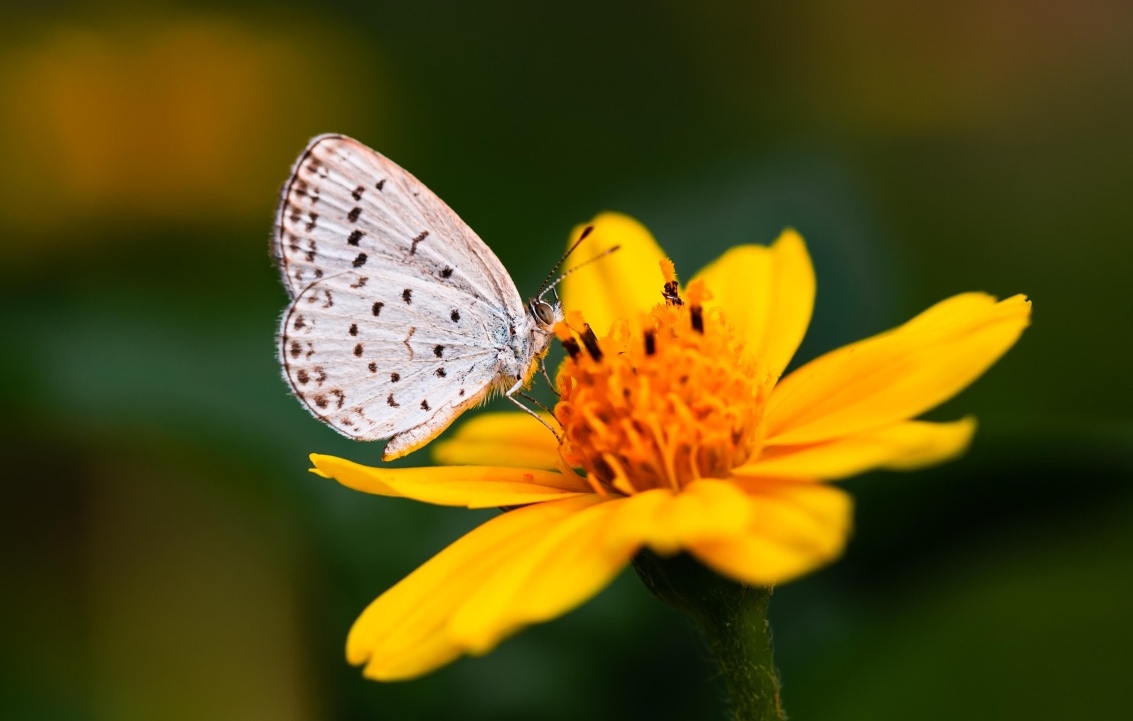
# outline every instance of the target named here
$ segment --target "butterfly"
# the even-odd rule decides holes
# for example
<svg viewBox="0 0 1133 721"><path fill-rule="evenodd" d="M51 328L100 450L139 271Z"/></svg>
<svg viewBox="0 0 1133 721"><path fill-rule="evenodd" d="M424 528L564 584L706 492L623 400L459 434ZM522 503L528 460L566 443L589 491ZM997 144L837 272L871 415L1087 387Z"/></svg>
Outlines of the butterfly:
<svg viewBox="0 0 1133 721"><path fill-rule="evenodd" d="M281 319L278 337L280 363L293 393L314 416L348 437L363 440L389 439L382 459L398 458L429 443L466 410L499 391L535 417L539 417L513 397L529 383L553 336L553 326L564 318L560 301L543 301L548 284L526 304L500 261L484 242L448 206L405 169L358 141L338 134L315 136L295 163L280 195L273 236L273 253L291 300Z"/></svg>

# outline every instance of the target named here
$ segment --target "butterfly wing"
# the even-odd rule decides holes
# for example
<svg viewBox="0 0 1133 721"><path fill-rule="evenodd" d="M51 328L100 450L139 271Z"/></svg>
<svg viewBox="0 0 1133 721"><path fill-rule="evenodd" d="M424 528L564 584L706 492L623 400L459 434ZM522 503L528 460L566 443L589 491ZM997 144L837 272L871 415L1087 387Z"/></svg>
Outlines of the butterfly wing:
<svg viewBox="0 0 1133 721"><path fill-rule="evenodd" d="M513 282L491 250L450 209L413 176L368 147L344 136L328 135L316 138L299 158L281 196L274 247L284 282L293 299L282 319L279 336L281 364L295 394L315 416L349 437L366 440L391 439L384 454L387 459L410 453L444 430L463 410L483 399L500 382L500 356L517 324L525 328L526 312Z"/></svg>
<svg viewBox="0 0 1133 721"><path fill-rule="evenodd" d="M347 270L400 265L406 275L437 281L504 308L509 315L522 317L526 310L512 280L492 251L446 204L407 171L375 151L349 137L334 134L315 137L296 162L283 189L277 211L273 249L286 286L292 299L318 279Z"/></svg>

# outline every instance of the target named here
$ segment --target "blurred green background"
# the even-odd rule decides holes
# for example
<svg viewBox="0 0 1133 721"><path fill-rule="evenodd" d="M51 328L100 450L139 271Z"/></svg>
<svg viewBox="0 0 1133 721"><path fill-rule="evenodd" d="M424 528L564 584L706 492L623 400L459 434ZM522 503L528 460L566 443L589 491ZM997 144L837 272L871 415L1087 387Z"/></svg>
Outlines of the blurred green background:
<svg viewBox="0 0 1133 721"><path fill-rule="evenodd" d="M5 492L0 514L3 572L0 690L5 718L66 720L219 719L722 719L704 652L684 620L651 598L630 572L581 610L515 637L486 658L460 661L419 681L384 686L366 681L342 660L346 630L363 606L425 559L490 515L360 495L306 473L313 450L373 463L381 447L348 442L313 420L288 394L275 360L274 331L285 300L267 251L276 191L308 137L326 131L349 133L389 155L436 190L495 250L527 294L557 258L570 227L607 208L634 214L651 228L687 276L734 243L768 242L787 224L807 237L819 275L817 308L802 360L900 322L936 301L965 289L1032 296L1035 325L987 376L932 418L977 414L982 427L967 457L926 473L869 475L848 483L858 500L857 533L841 563L775 591L772 614L786 706L794 719L1117 719L1133 708L1133 413L1130 268L1133 256L1133 5L1115 0L1020 3L1004 0L751 3L375 3L61 2L5 3L0 58L0 298Z"/></svg>

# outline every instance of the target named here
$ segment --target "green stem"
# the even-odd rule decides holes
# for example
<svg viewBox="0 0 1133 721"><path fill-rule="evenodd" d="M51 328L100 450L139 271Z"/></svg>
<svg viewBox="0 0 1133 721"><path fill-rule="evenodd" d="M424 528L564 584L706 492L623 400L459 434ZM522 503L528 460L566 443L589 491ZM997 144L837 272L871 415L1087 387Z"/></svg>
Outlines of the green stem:
<svg viewBox="0 0 1133 721"><path fill-rule="evenodd" d="M686 554L665 559L646 551L634 558L634 569L655 596L689 616L697 627L713 655L725 684L733 720L738 721L779 721L786 718L780 702L778 676L774 665L770 628L766 616L772 589L742 585L719 576Z"/></svg>

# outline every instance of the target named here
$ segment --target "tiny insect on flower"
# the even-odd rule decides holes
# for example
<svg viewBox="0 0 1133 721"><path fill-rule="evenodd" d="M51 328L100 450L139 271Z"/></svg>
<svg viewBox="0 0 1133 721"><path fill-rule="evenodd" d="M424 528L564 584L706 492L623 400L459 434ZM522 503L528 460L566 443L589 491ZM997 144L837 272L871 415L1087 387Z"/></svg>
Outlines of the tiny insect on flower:
<svg viewBox="0 0 1133 721"><path fill-rule="evenodd" d="M911 420L967 387L1011 347L1029 322L1031 304L1021 295L1000 301L979 292L949 298L892 330L828 353L780 377L801 341L813 308L815 281L806 247L798 233L786 230L773 245L734 247L681 288L674 270L645 228L625 216L604 213L593 221L593 234L623 251L572 276L564 284L565 321L553 329L568 354L556 381L562 396L553 413L562 430L561 444L535 420L521 413L486 413L463 424L451 438L436 445L434 458L447 466L410 469L370 468L329 456L312 455L315 472L361 491L452 506L512 508L459 539L374 601L357 620L347 639L347 658L373 679L394 680L422 675L464 654L484 654L517 628L562 614L599 592L643 548L664 556L684 551L723 576L760 587L784 583L839 557L851 530L852 501L833 481L876 468L907 470L950 459L965 450L976 427L973 418L945 423Z"/></svg>
<svg viewBox="0 0 1133 721"><path fill-rule="evenodd" d="M392 460L426 445L465 411L499 392L538 419L516 396L527 386L552 340L551 327L562 317L560 304L543 300L543 292L525 304L505 268L487 245L451 209L416 178L385 156L346 135L326 134L313 139L294 164L277 206L272 250L291 301L281 319L278 340L280 365L294 395L314 416L347 437L362 440L388 439L382 458Z"/></svg>

